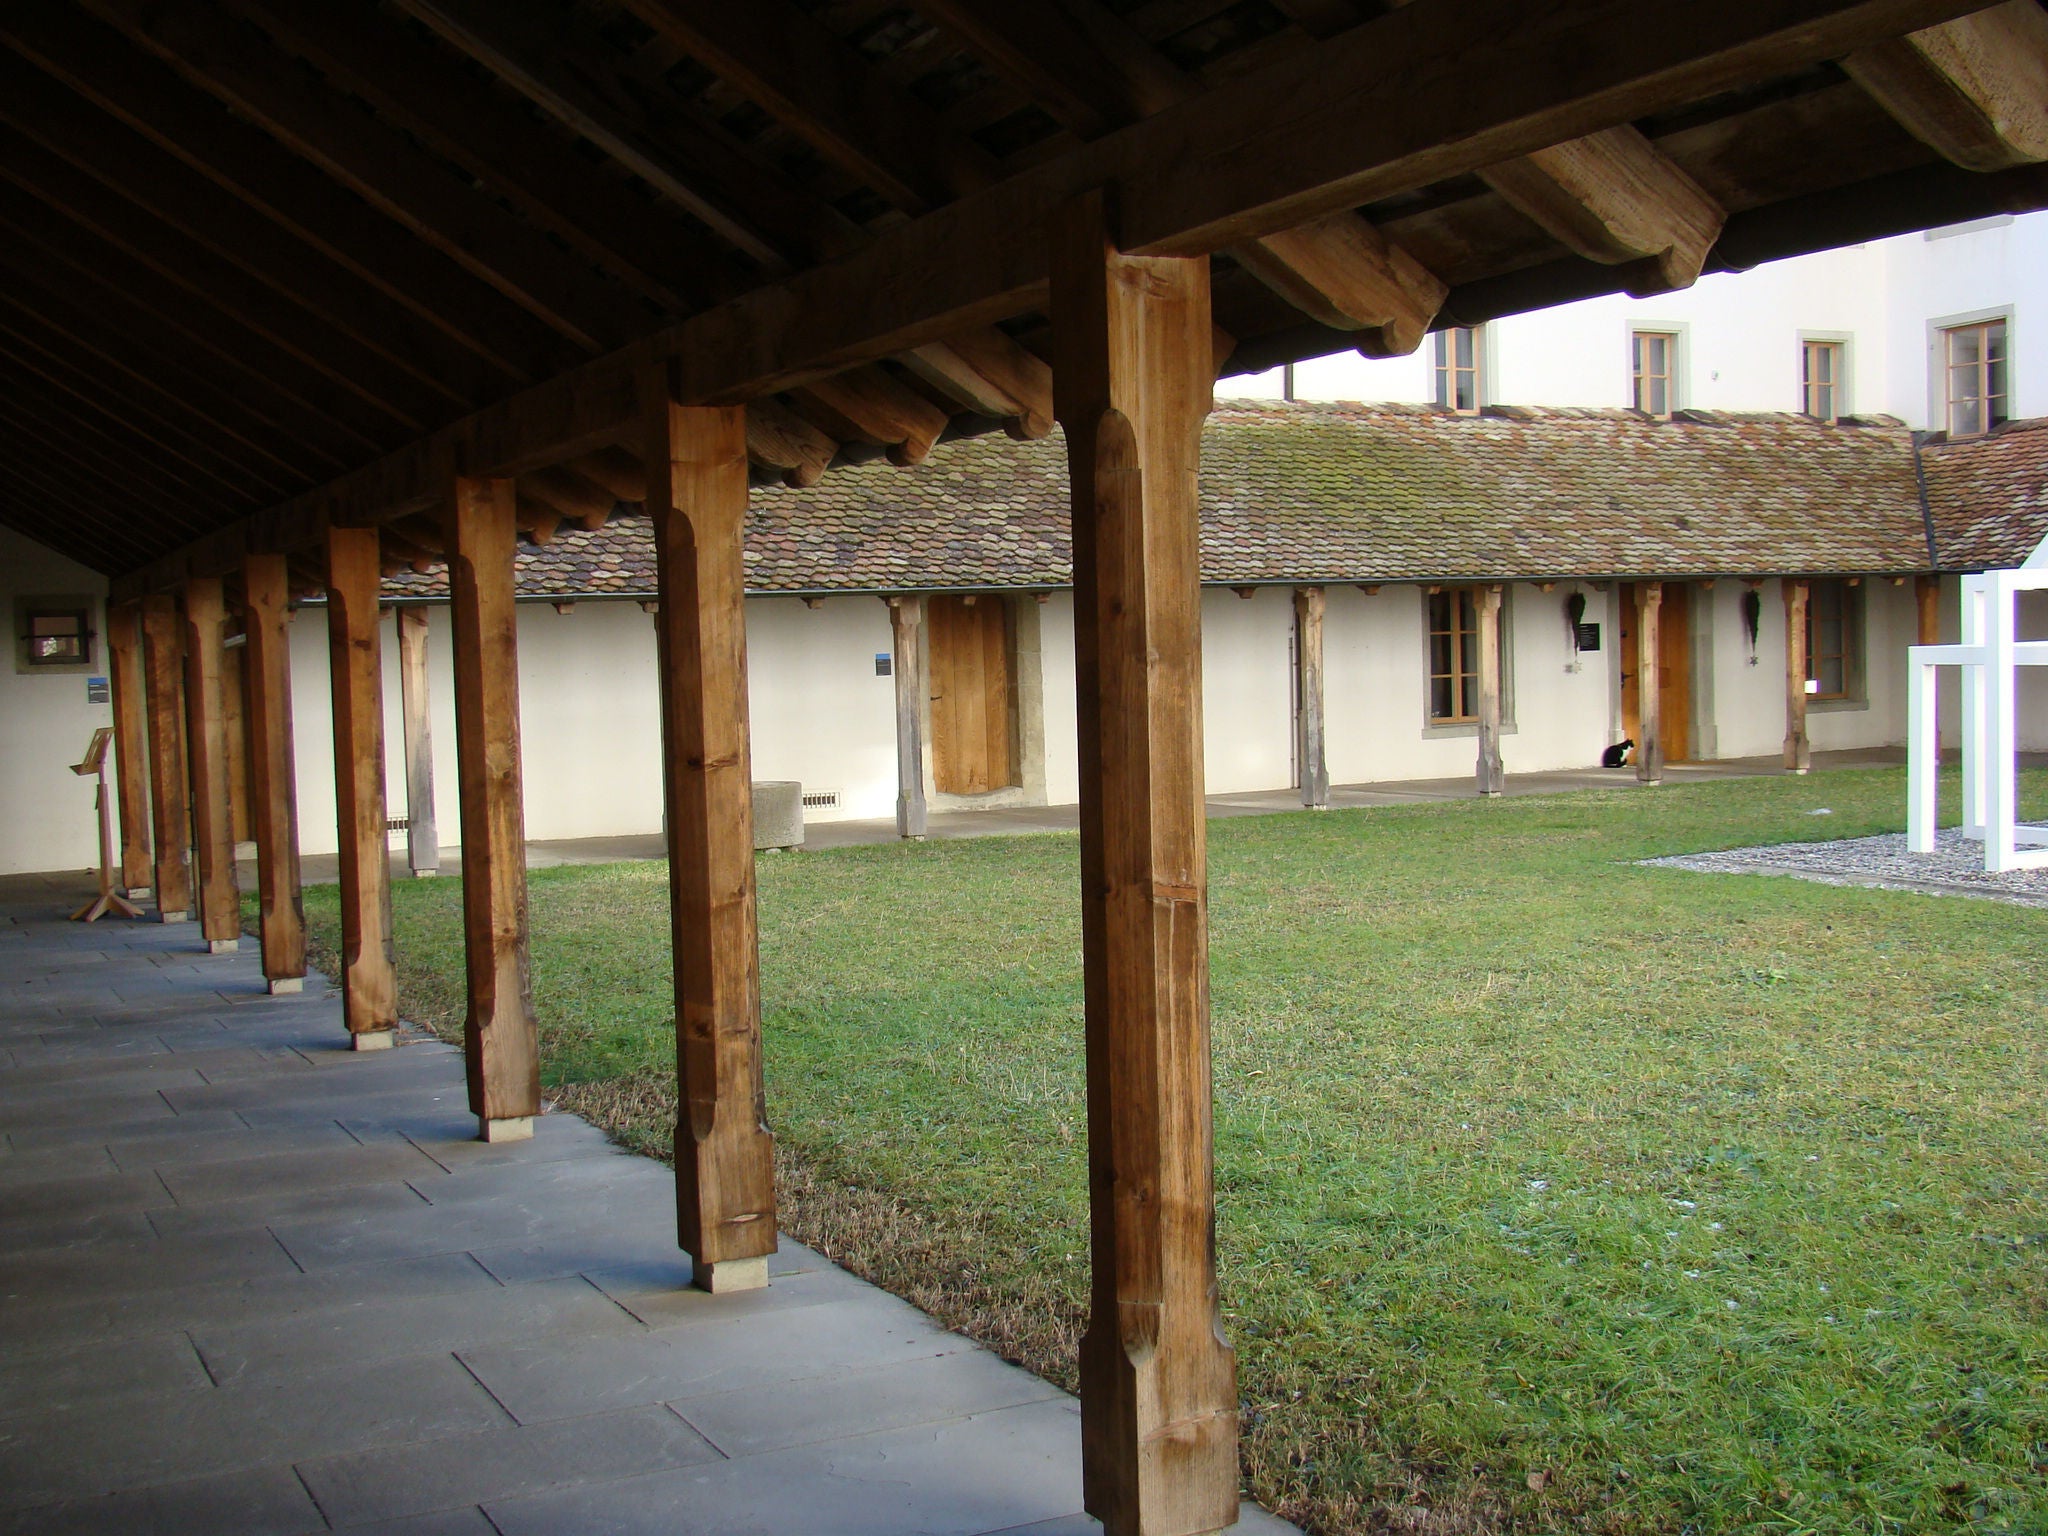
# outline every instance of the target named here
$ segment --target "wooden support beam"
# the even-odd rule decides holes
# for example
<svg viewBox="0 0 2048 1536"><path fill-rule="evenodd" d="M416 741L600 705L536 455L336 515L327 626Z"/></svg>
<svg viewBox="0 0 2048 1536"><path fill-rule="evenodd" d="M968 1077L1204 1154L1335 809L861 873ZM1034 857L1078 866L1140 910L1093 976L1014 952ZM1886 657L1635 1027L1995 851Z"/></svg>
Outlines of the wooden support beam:
<svg viewBox="0 0 2048 1536"><path fill-rule="evenodd" d="M519 496L515 494L515 525L518 532L523 535L535 546L544 546L551 542L564 519L562 512L547 501L536 498Z"/></svg>
<svg viewBox="0 0 2048 1536"><path fill-rule="evenodd" d="M1633 126L1623 124L1486 168L1481 178L1512 205L1577 254L1602 264L1630 266L1625 289L1636 297L1685 288L1695 282L1727 218L1723 207Z"/></svg>
<svg viewBox="0 0 2048 1536"><path fill-rule="evenodd" d="M1081 1353L1085 1505L1111 1536L1193 1536L1234 1524L1238 1504L1236 1361L1223 1336L1215 1272L1201 706L1198 457L1213 385L1207 261L1133 258L1117 253L1100 192L1063 207L1050 231L1057 410L1068 444L1073 514L1092 1252L1091 1314Z"/></svg>
<svg viewBox="0 0 2048 1536"><path fill-rule="evenodd" d="M840 440L865 440L885 446L892 463L907 466L922 462L951 420L948 414L877 366L871 365L815 380L792 394L798 410Z"/></svg>
<svg viewBox="0 0 2048 1536"><path fill-rule="evenodd" d="M1297 587L1293 595L1296 649L1296 749L1303 806L1313 809L1327 809L1330 803L1326 745L1323 635L1327 594L1322 586Z"/></svg>
<svg viewBox="0 0 2048 1536"><path fill-rule="evenodd" d="M1481 797L1495 797L1504 793L1504 769L1501 746L1503 706L1502 625L1503 587L1489 582L1478 587L1475 602L1478 649L1477 682L1477 744L1476 789Z"/></svg>
<svg viewBox="0 0 2048 1536"><path fill-rule="evenodd" d="M1361 335L1356 349L1369 358L1412 354L1430 328L1449 290L1447 285L1365 219L1346 211L1230 247L1232 256L1269 287L1315 321Z"/></svg>
<svg viewBox="0 0 2048 1536"><path fill-rule="evenodd" d="M342 947L341 978L346 1024L356 1050L390 1046L398 1019L392 951L379 596L379 540L376 528L335 527L327 532L327 585L337 806Z"/></svg>
<svg viewBox="0 0 2048 1536"><path fill-rule="evenodd" d="M2004 4L1855 51L1842 60L1842 68L1912 134L1957 165L1976 171L1990 171L2048 160L2048 16L2034 0L2009 0Z"/></svg>
<svg viewBox="0 0 2048 1536"><path fill-rule="evenodd" d="M406 787L408 864L414 877L437 875L440 867L438 832L436 819L430 697L427 663L429 612L424 605L411 604L399 608L396 615Z"/></svg>
<svg viewBox="0 0 2048 1536"><path fill-rule="evenodd" d="M799 488L813 484L822 477L841 447L836 440L773 397L751 402L747 410L748 451L751 462L780 472L786 484Z"/></svg>
<svg viewBox="0 0 2048 1536"><path fill-rule="evenodd" d="M1636 776L1644 784L1661 784L1664 764L1664 751L1661 726L1661 612L1663 589L1662 582L1642 582L1635 584L1637 609L1635 666L1637 674L1639 733L1635 754Z"/></svg>
<svg viewBox="0 0 2048 1536"><path fill-rule="evenodd" d="M532 1134L532 1119L540 1113L537 1023L532 1009L519 707L515 576L517 487L512 479L458 479L453 484L445 512L454 665L468 1011L464 1029L470 1105L485 1141L522 1139Z"/></svg>
<svg viewBox="0 0 2048 1536"><path fill-rule="evenodd" d="M1809 662L1808 647L1808 614L1810 591L1808 580L1787 577L1781 580L1786 632L1786 729L1783 758L1786 771L1804 775L1811 767L1811 748L1807 728Z"/></svg>
<svg viewBox="0 0 2048 1536"><path fill-rule="evenodd" d="M648 511L653 523L660 598L655 612L659 651L680 1105L675 1148L680 1245L692 1256L696 1284L713 1292L766 1285L768 1256L777 1249L772 1137L765 1123L744 614L744 531L748 501L747 432L743 409L677 406L665 371L655 369L644 379Z"/></svg>
<svg viewBox="0 0 2048 1536"><path fill-rule="evenodd" d="M290 576L285 556L272 553L247 556L243 574L246 645L244 663L247 686L253 838L256 844L263 972L274 995L301 991L306 970L306 939L301 889L290 656Z"/></svg>
<svg viewBox="0 0 2048 1536"><path fill-rule="evenodd" d="M573 520L586 531L595 531L604 527L614 512L618 499L612 492L565 467L549 466L518 477L518 491L521 498L534 500L552 507L565 519Z"/></svg>
<svg viewBox="0 0 2048 1536"><path fill-rule="evenodd" d="M175 599L167 594L153 594L142 601L141 616L145 641L150 757L150 790L155 848L154 898L161 921L183 922L190 917L192 898L190 856L191 836L188 777L184 741L185 722L182 629Z"/></svg>
<svg viewBox="0 0 2048 1536"><path fill-rule="evenodd" d="M639 458L631 451L615 444L608 445L568 459L565 467L612 493L617 500L632 503L644 501L647 489L647 470Z"/></svg>
<svg viewBox="0 0 2048 1536"><path fill-rule="evenodd" d="M197 889L202 936L213 953L231 952L239 946L240 918L234 856L235 843L229 787L229 747L223 674L224 606L221 580L213 576L188 580L183 593L185 692L193 832L197 862Z"/></svg>
<svg viewBox="0 0 2048 1536"><path fill-rule="evenodd" d="M898 791L895 817L900 838L923 839L927 830L923 720L927 691L923 636L923 598L917 595L905 595L889 599L892 633Z"/></svg>
<svg viewBox="0 0 2048 1536"><path fill-rule="evenodd" d="M1009 435L1020 440L1037 440L1051 432L1053 408L1051 366L1003 332L992 327L962 333L903 354L897 361L945 396L966 409L1004 421Z"/></svg>
<svg viewBox="0 0 2048 1536"><path fill-rule="evenodd" d="M107 605L108 669L114 730L114 776L119 810L120 852L118 871L121 888L132 899L151 894L152 884L149 819L146 679L141 636L141 611L135 603Z"/></svg>
<svg viewBox="0 0 2048 1536"><path fill-rule="evenodd" d="M1915 587L1917 630L1917 643L1927 645L1940 644L1941 625L1940 620L1941 579L1938 575L1924 574L1915 578Z"/></svg>

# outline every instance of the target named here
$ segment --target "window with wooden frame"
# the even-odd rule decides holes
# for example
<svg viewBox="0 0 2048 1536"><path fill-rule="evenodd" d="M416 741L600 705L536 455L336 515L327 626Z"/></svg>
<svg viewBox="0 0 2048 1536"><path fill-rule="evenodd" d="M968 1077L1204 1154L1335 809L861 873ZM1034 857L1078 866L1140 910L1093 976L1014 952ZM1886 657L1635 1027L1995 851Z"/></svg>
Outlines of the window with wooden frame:
<svg viewBox="0 0 2048 1536"><path fill-rule="evenodd" d="M1814 419L1831 423L1837 421L1842 413L1842 375L1845 345L1839 341L1805 340L1802 344L1802 413Z"/></svg>
<svg viewBox="0 0 2048 1536"><path fill-rule="evenodd" d="M1476 588L1466 586L1438 588L1425 593L1427 630L1428 682L1428 723L1434 726L1475 723L1478 706L1478 636Z"/></svg>
<svg viewBox="0 0 2048 1536"><path fill-rule="evenodd" d="M1808 698L1817 701L1849 701L1861 697L1862 658L1861 587L1842 579L1814 579L1809 584L1807 615L1807 675L1814 685Z"/></svg>
<svg viewBox="0 0 2048 1536"><path fill-rule="evenodd" d="M1482 401L1483 359L1483 334L1478 328L1454 327L1433 333L1435 404L1460 414L1475 415L1480 411Z"/></svg>
<svg viewBox="0 0 2048 1536"><path fill-rule="evenodd" d="M1631 332L1632 400L1634 408L1658 419L1668 419L1674 408L1678 335L1672 332L1649 330Z"/></svg>
<svg viewBox="0 0 2048 1536"><path fill-rule="evenodd" d="M89 668L94 658L93 604L89 598L30 598L17 599L16 656L17 672L77 671Z"/></svg>
<svg viewBox="0 0 2048 1536"><path fill-rule="evenodd" d="M2009 364L2007 323L2002 317L1943 329L1942 340L1946 393L1946 425L1950 437L1974 436L1988 431L2009 418Z"/></svg>

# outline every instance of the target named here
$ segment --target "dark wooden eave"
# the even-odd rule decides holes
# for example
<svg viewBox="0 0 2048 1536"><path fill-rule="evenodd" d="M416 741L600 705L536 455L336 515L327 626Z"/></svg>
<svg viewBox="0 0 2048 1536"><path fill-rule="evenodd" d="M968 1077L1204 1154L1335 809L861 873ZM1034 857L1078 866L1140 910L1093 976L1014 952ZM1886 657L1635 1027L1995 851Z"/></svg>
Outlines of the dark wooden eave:
<svg viewBox="0 0 2048 1536"><path fill-rule="evenodd" d="M999 426L1037 436L1052 417L1044 332L1046 216L1078 192L1109 185L1126 249L1214 258L1219 351L1252 368L1354 346L1373 354L1412 348L1426 331L1603 292L1655 290L1787 254L2048 202L2048 14L2033 0L1986 8L1955 0L1648 0L1531 8L1514 0L1054 0L1028 7L997 0L608 0L504 6L481 0L21 0L0 22L0 520L113 576L126 594L232 568L249 548L306 555L330 521L381 524L392 566L436 553L425 511L456 473L518 475L521 522L534 539L639 497L634 425L643 374L665 368L685 400L748 400L755 475L803 484L848 459L920 460L940 438Z"/></svg>

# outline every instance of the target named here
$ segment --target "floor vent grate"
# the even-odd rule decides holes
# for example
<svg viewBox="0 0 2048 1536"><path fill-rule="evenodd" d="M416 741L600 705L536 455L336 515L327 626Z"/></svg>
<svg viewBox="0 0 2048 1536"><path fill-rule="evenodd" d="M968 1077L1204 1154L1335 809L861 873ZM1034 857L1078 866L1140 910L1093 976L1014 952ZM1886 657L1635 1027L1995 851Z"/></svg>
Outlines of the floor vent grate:
<svg viewBox="0 0 2048 1536"><path fill-rule="evenodd" d="M838 809L841 805L841 792L835 789L830 790L807 790L802 797L802 804L805 809Z"/></svg>

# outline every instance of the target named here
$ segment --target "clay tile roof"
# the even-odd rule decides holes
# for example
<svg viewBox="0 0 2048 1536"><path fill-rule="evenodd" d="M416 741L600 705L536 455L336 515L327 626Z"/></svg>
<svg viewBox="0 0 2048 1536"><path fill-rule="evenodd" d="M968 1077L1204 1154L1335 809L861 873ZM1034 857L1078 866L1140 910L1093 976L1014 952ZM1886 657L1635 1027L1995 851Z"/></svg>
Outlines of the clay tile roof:
<svg viewBox="0 0 2048 1536"><path fill-rule="evenodd" d="M1941 567L1949 571L2018 567L2048 535L2048 418L2008 422L1986 435L1953 442L1928 442L1922 451L1929 509Z"/></svg>
<svg viewBox="0 0 2048 1536"><path fill-rule="evenodd" d="M1627 410L1502 408L1463 418L1427 406L1241 402L1218 404L1202 443L1203 579L1224 585L1281 582L1913 571L1930 563L1909 433L1891 417L1832 426L1789 414L1693 413L1661 423ZM747 539L747 586L762 593L1063 586L1071 581L1065 452L1058 433L1037 443L990 435L943 445L913 471L878 462L843 469L804 491L773 487L755 491ZM521 550L521 592L539 597L653 592L653 556L644 521L628 517L595 534L565 528L547 547ZM439 574L394 578L392 595L437 595L446 589Z"/></svg>

